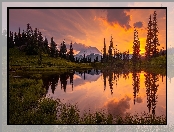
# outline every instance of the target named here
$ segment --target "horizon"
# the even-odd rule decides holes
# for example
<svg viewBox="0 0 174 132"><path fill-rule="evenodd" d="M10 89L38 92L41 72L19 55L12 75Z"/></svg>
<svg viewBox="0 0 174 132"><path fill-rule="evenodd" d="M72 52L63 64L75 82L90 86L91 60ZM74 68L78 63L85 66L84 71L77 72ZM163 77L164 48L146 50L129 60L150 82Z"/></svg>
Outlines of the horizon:
<svg viewBox="0 0 174 132"><path fill-rule="evenodd" d="M20 27L21 31L26 29L28 23L30 23L32 29L38 28L42 35L47 38L49 43L52 36L58 47L64 38L69 46L72 40L73 45L75 42L77 43L73 48L76 55L81 50L85 49L90 46L95 46L100 52L103 50L104 42L105 37L106 48L107 52L110 44L110 38L112 34L113 40L114 48L117 47L122 52L129 50L130 54L132 52L134 29L135 26L138 31L139 35L140 47L140 54L144 54L145 50L145 46L147 35L147 28L150 14L152 17L155 10L157 13L157 23L159 30L158 36L160 45L159 50L163 47L166 49L166 9L106 9L9 9L9 31L18 32ZM27 14L27 17L24 16Z"/></svg>

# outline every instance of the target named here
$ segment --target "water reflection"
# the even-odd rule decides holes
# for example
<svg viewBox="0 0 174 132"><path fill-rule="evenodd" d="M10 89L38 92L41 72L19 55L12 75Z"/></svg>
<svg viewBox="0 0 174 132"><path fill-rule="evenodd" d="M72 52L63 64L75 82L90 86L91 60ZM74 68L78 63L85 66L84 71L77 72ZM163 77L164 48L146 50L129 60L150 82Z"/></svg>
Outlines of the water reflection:
<svg viewBox="0 0 174 132"><path fill-rule="evenodd" d="M147 100L147 106L149 110L149 114L150 113L152 109L152 114L155 115L155 110L157 102L157 100L158 96L156 94L159 86L160 85L156 83L159 81L158 75L154 74L146 73L145 76L145 84L146 88ZM163 82L163 79L162 80Z"/></svg>
<svg viewBox="0 0 174 132"><path fill-rule="evenodd" d="M156 74L152 73L145 73L147 72L133 70L131 72L127 70L120 71L114 70L115 71L109 70L104 71L98 70L93 70L90 70L78 72L65 73L60 75L56 74L43 77L43 82L46 89L47 93L56 98L64 99L65 101L69 101L70 103L74 103L79 102L79 107L84 110L89 109L88 107L95 109L93 110L100 109L106 107L109 113L119 113L123 115L126 112L140 111L142 112L146 111L154 115L156 114L157 100L159 101L158 113L160 113L160 108L164 108L163 114L165 114L166 106L165 101L166 103L166 84L165 80L166 76ZM161 85L159 93L157 94L159 87ZM158 100L158 96L160 96L160 100ZM132 103L130 102L132 98Z"/></svg>
<svg viewBox="0 0 174 132"><path fill-rule="evenodd" d="M140 74L138 72L134 71L133 71L132 75L133 85L132 83L133 87L133 92L134 100L134 104L135 106L135 101L138 95L140 87Z"/></svg>

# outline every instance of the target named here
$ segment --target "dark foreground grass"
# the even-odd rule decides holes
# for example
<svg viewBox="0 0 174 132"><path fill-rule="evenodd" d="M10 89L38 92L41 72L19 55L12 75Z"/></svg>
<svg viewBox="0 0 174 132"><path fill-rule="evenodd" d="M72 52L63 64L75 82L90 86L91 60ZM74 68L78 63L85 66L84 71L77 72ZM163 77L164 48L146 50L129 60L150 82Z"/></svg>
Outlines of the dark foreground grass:
<svg viewBox="0 0 174 132"><path fill-rule="evenodd" d="M147 113L143 113L134 115L127 114L123 117L118 115L119 116L114 117L110 114L105 113L107 112L102 111L94 112L96 113L85 112L80 117L80 110L79 110L77 105L66 104L62 103L59 99L54 100L54 99L46 97L46 92L44 87L43 89L43 83L41 79L40 80L41 76L40 74L34 74L36 75L32 75L29 79L27 78L15 78L11 76L10 75L9 82L9 104L8 102L9 108L9 112L8 110L9 118L9 124L166 124L166 117L162 116L156 117L158 116L153 116Z"/></svg>

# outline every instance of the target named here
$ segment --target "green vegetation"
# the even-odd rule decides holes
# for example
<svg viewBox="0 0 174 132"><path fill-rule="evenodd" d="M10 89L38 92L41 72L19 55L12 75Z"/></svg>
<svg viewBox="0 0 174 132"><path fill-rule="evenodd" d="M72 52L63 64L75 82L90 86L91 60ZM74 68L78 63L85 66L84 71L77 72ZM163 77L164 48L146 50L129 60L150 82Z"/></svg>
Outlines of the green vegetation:
<svg viewBox="0 0 174 132"><path fill-rule="evenodd" d="M66 60L62 58L58 57L56 58L50 57L46 54L43 54L42 57L42 64L38 64L38 61L39 55L26 55L25 52L22 52L16 48L10 48L9 51L9 66L10 70L15 70L32 71L54 71L58 72L70 70L75 69L73 70L80 69L90 69L93 67L88 63L76 63L69 61Z"/></svg>
<svg viewBox="0 0 174 132"><path fill-rule="evenodd" d="M30 79L26 78L15 78L11 76L10 75L9 96L9 124L166 124L166 118L162 116L158 117L154 117L151 115L144 113L140 115L132 115L126 114L125 118L120 116L114 117L110 114L108 114L103 111L96 112L94 113L86 112L81 116L80 117L80 112L78 108L78 105L64 104L58 99L56 100L53 99L45 96L46 92L44 87L43 89L43 83L41 79L41 75L39 74L35 74L30 76Z"/></svg>

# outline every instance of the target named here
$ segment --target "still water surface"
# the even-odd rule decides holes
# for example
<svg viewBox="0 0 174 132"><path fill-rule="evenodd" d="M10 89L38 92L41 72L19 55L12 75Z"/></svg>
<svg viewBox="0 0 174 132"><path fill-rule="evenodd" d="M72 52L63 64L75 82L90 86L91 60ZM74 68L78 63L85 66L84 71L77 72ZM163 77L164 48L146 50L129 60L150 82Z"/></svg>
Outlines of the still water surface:
<svg viewBox="0 0 174 132"><path fill-rule="evenodd" d="M123 115L127 112L133 114L144 112L144 111L148 113L154 114L159 116L162 115L166 115L166 76L161 76L163 75L157 74L147 73L143 71L137 72L117 72L111 71L89 70L91 71L69 73L65 73L60 75L52 75L46 78L42 78L47 91L47 96L55 98L59 98L63 103L77 104L80 110L81 114L85 111L89 111L92 112L104 110L114 115L118 114Z"/></svg>

